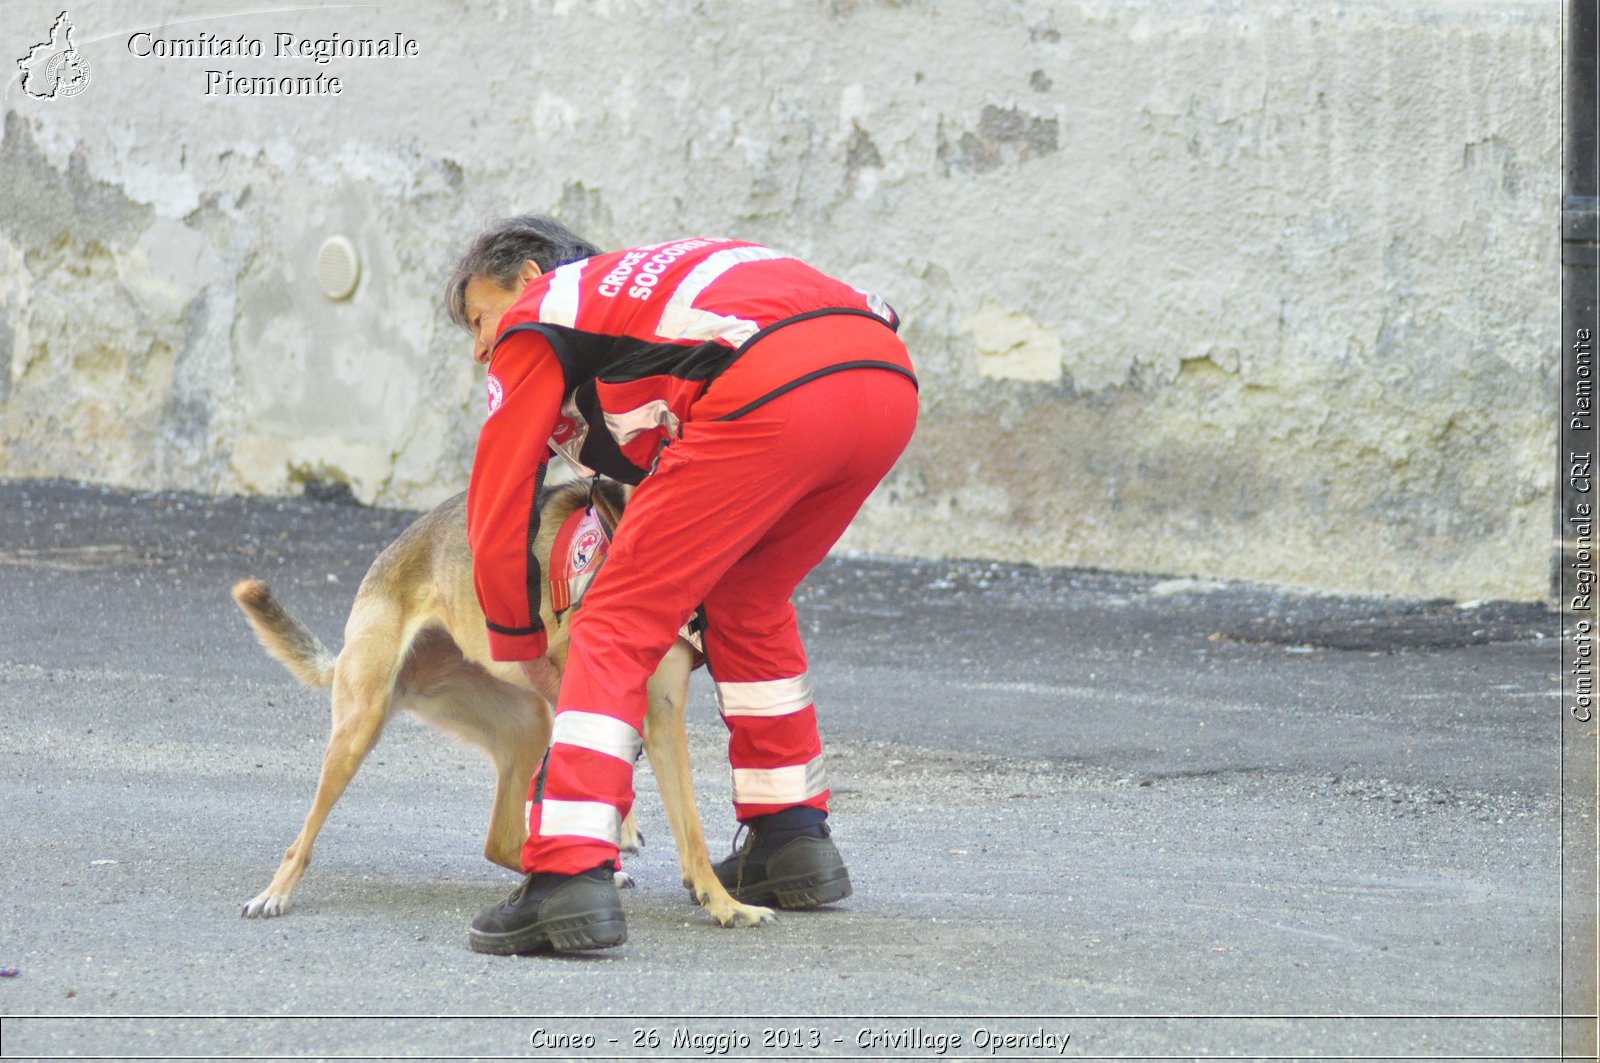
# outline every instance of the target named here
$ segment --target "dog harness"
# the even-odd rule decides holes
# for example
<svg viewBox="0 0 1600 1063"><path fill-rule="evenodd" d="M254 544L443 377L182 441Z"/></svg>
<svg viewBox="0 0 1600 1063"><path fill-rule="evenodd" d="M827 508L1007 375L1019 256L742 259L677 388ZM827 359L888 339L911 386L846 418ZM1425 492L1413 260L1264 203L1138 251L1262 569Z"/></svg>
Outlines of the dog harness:
<svg viewBox="0 0 1600 1063"><path fill-rule="evenodd" d="M600 568L609 550L612 533L592 504L568 515L558 530L553 542L549 578L550 604L553 612L559 615L579 605L585 592Z"/></svg>
<svg viewBox="0 0 1600 1063"><path fill-rule="evenodd" d="M552 543L549 588L551 610L557 616L579 607L584 595L608 555L614 532L592 504L565 517ZM693 652L692 670L705 664L704 646L705 614L702 607L680 629L678 637L688 642Z"/></svg>

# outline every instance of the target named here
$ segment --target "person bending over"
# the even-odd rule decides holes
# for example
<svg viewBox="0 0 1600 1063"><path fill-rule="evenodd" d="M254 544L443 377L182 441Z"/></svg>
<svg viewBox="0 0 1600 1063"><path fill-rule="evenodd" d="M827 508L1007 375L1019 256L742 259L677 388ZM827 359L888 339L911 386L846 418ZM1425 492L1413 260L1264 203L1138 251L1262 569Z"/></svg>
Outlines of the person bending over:
<svg viewBox="0 0 1600 1063"><path fill-rule="evenodd" d="M741 902L808 908L840 900L852 892L848 872L826 825L829 795L805 655L790 598L799 581L820 562L909 443L917 415L916 378L889 305L774 249L741 240L696 237L605 253L549 218L522 215L497 222L471 242L446 288L449 312L473 337L474 360L487 366L488 409L470 477L467 517L476 586L494 659L520 662L529 680L556 706L551 746L530 787L524 882L502 903L480 911L468 936L474 950L508 955L555 947L550 928L560 927L564 948L605 948L627 940L613 874L647 707L646 682L696 609L705 606L705 652L726 726L736 818L748 828L743 846L716 867L719 878ZM552 450L577 467L636 485L606 559L573 617L565 672L557 679L539 615L542 576L529 548L538 530L537 497Z"/></svg>

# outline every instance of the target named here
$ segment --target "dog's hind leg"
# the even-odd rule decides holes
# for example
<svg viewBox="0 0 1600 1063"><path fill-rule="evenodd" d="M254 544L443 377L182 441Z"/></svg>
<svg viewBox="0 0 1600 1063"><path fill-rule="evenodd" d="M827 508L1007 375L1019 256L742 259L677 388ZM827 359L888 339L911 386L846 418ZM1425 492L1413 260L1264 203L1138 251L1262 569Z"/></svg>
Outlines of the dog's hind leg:
<svg viewBox="0 0 1600 1063"><path fill-rule="evenodd" d="M399 704L428 723L481 750L495 766L496 784L483 853L490 862L521 872L521 852L527 833L526 801L531 780L549 744L551 732L550 710L538 694L502 681L463 657L457 645L441 627L420 631L412 643L409 661L399 685Z"/></svg>
<svg viewBox="0 0 1600 1063"><path fill-rule="evenodd" d="M510 757L496 758L496 785L484 849L484 856L492 862L520 873L522 869L521 853L527 836L528 822L526 804L530 783L543 755L543 748L548 745L548 727L541 738L532 742L528 748L538 747L539 753L522 752Z"/></svg>
<svg viewBox="0 0 1600 1063"><path fill-rule="evenodd" d="M533 718L510 729L491 752L496 774L496 784L484 849L484 856L492 862L520 873L522 869L522 849L528 833L528 815L526 803L532 779L549 745L551 726L549 711L537 694L523 696L533 702L525 707L524 712Z"/></svg>
<svg viewBox="0 0 1600 1063"><path fill-rule="evenodd" d="M645 745L678 851L683 884L689 888L695 900L722 926L747 927L773 922L775 918L771 909L737 902L727 891L711 866L694 795L684 720L692 653L685 642L678 640L648 682L649 706L645 722Z"/></svg>
<svg viewBox="0 0 1600 1063"><path fill-rule="evenodd" d="M370 630L345 645L335 672L332 697L333 725L324 754L318 786L301 832L289 847L269 886L243 906L241 914L247 917L272 917L285 913L289 895L310 863L316 838L327 817L381 733L391 708L396 639Z"/></svg>

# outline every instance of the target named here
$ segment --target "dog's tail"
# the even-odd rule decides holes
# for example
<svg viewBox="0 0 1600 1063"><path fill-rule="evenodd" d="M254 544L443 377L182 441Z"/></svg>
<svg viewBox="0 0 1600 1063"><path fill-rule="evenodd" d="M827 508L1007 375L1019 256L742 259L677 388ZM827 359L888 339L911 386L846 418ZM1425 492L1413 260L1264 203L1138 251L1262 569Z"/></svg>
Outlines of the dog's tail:
<svg viewBox="0 0 1600 1063"><path fill-rule="evenodd" d="M267 653L282 664L303 684L315 687L325 687L332 684L336 659L308 628L284 609L276 600L266 582L251 579L238 582L232 589L232 597L244 613L260 643Z"/></svg>

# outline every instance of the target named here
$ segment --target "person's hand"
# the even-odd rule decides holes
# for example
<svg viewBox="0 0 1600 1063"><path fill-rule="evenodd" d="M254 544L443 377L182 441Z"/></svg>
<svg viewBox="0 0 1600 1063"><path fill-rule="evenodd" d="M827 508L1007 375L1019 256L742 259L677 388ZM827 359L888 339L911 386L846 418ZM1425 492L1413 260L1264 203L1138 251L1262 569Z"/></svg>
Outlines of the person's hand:
<svg viewBox="0 0 1600 1063"><path fill-rule="evenodd" d="M547 656L544 656L520 662L524 675L535 690L554 708L557 701L560 687L560 673Z"/></svg>

